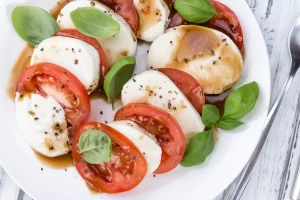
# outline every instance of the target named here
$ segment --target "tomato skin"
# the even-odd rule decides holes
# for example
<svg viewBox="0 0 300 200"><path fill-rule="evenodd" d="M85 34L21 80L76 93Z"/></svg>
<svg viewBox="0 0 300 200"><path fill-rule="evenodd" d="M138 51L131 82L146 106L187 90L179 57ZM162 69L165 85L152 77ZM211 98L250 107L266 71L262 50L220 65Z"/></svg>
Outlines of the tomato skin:
<svg viewBox="0 0 300 200"><path fill-rule="evenodd" d="M172 116L166 112L156 107L146 104L129 104L119 110L115 115L115 120L129 120L133 121L141 126L147 130L151 133L156 136L157 139L162 150L162 157L160 165L154 173L156 174L160 174L168 172L174 169L179 164L182 159L185 149L185 138L182 130L180 126L176 120ZM159 132L160 125L164 126L168 132ZM155 131L160 133L153 133ZM147 121L143 120L147 118ZM156 126L152 125L156 123Z"/></svg>
<svg viewBox="0 0 300 200"><path fill-rule="evenodd" d="M223 4L217 1L213 0L211 0L212 5L213 5L216 10L220 15L221 16L216 16L212 17L209 21L199 25L201 25L210 28L215 29L227 35L232 39L239 49L243 56L244 52L244 49L243 32L239 21L237 17L233 11L229 8ZM168 26L168 28L169 28L181 25L190 24L192 23L188 22L181 17L177 11L172 18Z"/></svg>
<svg viewBox="0 0 300 200"><path fill-rule="evenodd" d="M38 77L49 76L55 79L56 86L64 86L64 88L59 89L62 93L67 90L72 94L66 94L67 97L73 96L74 100L72 106L74 107L67 107L64 105L62 105L66 113L66 117L68 121L72 126L68 129L69 131L69 137L72 138L75 133L80 126L86 122L90 114L91 106L87 91L80 81L70 72L64 68L54 64L50 63L40 63L29 67L23 71L17 83L16 92L22 93L23 92L33 92L41 95L45 97L49 96L42 90L41 86L36 83L35 79ZM61 104L60 100L53 97Z"/></svg>
<svg viewBox="0 0 300 200"><path fill-rule="evenodd" d="M80 127L73 140L72 153L73 159L77 170L83 179L93 188L98 191L106 193L118 193L127 191L137 186L144 178L146 174L147 170L147 164L142 154L133 143L122 134L110 127L104 124L96 122L89 122ZM126 149L130 153L126 154L137 159L134 160L134 169L132 174L123 175L123 174L115 168L112 167L114 163L110 164L111 161L102 165L105 167L110 166L109 170L113 172L112 180L110 182L105 179L97 169L97 165L93 165L88 163L84 161L82 157L79 153L78 142L81 135L88 130L99 130L104 132L110 137L113 142L117 144L122 148ZM114 146L112 152L112 157L114 154Z"/></svg>
<svg viewBox="0 0 300 200"><path fill-rule="evenodd" d="M200 113L202 112L202 108L205 104L205 96L201 87L199 83L194 77L187 73L181 70L169 68L160 68L159 71L167 75L177 86L189 100L197 111Z"/></svg>
<svg viewBox="0 0 300 200"><path fill-rule="evenodd" d="M105 77L108 71L108 60L105 52L98 41L94 38L87 36L81 33L76 29L64 29L59 31L54 35L57 36L70 37L72 38L81 40L89 44L95 48L98 52L100 60L100 81L99 79L98 87L100 87L103 85Z"/></svg>
<svg viewBox="0 0 300 200"><path fill-rule="evenodd" d="M175 12L173 16L172 15L171 20L169 24L168 23L168 28L171 28L182 25L186 25L190 23L185 20L181 16L178 12ZM174 8L173 10L175 10Z"/></svg>
<svg viewBox="0 0 300 200"><path fill-rule="evenodd" d="M215 16L210 20L203 25L220 31L224 33L230 37L238 47L243 55L244 51L244 45L242 28L238 19L234 12L229 8L223 4L217 1L213 0L211 0L212 5L214 6L216 10L220 15L221 16Z"/></svg>
<svg viewBox="0 0 300 200"><path fill-rule="evenodd" d="M137 33L139 26L139 19L138 14L131 0L96 0L99 2L104 4L112 9L122 17L130 26L135 34Z"/></svg>

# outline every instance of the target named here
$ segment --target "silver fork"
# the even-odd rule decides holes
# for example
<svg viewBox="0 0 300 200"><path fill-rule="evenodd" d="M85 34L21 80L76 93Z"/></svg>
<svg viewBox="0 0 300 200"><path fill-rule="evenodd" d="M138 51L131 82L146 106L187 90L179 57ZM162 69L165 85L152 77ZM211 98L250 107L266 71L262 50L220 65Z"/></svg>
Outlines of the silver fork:
<svg viewBox="0 0 300 200"><path fill-rule="evenodd" d="M262 135L258 144L247 165L240 174L231 185L226 192L224 199L227 200L239 200L253 173L254 169L264 147L269 135L270 131L279 111L280 111L282 103L284 100L294 78L297 72L300 67L300 15L297 19L291 30L289 37L289 41L288 45L290 54L292 59L292 64L288 79L286 81L280 93L276 99L268 115Z"/></svg>

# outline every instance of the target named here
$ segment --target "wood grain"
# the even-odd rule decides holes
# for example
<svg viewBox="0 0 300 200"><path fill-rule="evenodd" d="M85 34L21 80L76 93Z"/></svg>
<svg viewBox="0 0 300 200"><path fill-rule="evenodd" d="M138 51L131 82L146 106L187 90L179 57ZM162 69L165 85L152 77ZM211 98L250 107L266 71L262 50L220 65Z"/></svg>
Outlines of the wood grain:
<svg viewBox="0 0 300 200"><path fill-rule="evenodd" d="M299 99L299 73L295 79L281 112L276 121L266 147L251 180L243 195L242 200L273 200L278 199L279 192L281 185L284 168L286 161L288 148L291 142L291 135L298 130L299 125L297 118L300 111L298 99ZM266 42L269 54L272 74L272 102L274 101L288 75L291 63L288 52L287 43L288 35L294 21L300 13L300 1L296 0L287 0L283 1L277 0L247 0L247 1L260 25L262 31ZM283 184L285 194L284 199L289 199L289 196L297 162L299 157L300 149L295 148L293 160L290 170L288 182ZM222 199L222 194L217 199Z"/></svg>
<svg viewBox="0 0 300 200"><path fill-rule="evenodd" d="M289 145L291 145L291 136L294 132L299 130L299 122L300 104L299 100L300 88L300 75L298 74L295 79L281 112L276 121L269 140L256 169L243 195L242 200L273 200L278 199L279 191L282 185L285 189L285 195L284 199L288 200L295 172L295 168L300 154L299 142L300 138L297 139L293 153L293 159L291 167L289 169L289 178L287 182L282 184L282 178L285 164L287 161L287 153ZM274 101L288 75L290 67L290 61L287 46L287 40L289 31L295 19L300 13L300 0L246 0L251 8L261 28L265 39L269 54L272 73L272 102ZM0 166L0 200L32 200L24 192L17 187L5 173ZM216 200L224 199L222 193Z"/></svg>

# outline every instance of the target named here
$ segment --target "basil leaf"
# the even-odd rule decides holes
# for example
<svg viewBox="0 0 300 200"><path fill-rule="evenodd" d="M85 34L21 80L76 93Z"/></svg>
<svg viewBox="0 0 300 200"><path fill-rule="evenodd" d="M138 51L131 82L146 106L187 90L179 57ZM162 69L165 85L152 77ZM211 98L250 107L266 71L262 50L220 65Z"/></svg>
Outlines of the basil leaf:
<svg viewBox="0 0 300 200"><path fill-rule="evenodd" d="M218 109L215 105L211 105L207 104L203 106L202 113L202 121L204 125L208 127L212 127L213 125L217 123L220 118L220 114Z"/></svg>
<svg viewBox="0 0 300 200"><path fill-rule="evenodd" d="M120 29L120 24L107 14L98 9L90 7L83 7L75 10L71 12L70 16L72 21L74 25L82 34L99 39L112 37L113 36L119 33Z"/></svg>
<svg viewBox="0 0 300 200"><path fill-rule="evenodd" d="M184 167L189 167L193 166L198 165L204 162L209 155L210 155L214 148L214 136L213 129L212 129L208 131L201 132L197 134L191 138L190 139L186 147L186 148L181 164Z"/></svg>
<svg viewBox="0 0 300 200"><path fill-rule="evenodd" d="M30 6L19 6L14 8L12 12L11 17L12 23L15 30L21 38L33 46L37 45L47 38L52 37L60 29L55 19L45 10L41 8Z"/></svg>
<svg viewBox="0 0 300 200"><path fill-rule="evenodd" d="M214 16L218 15L218 14L214 7L211 3L210 0L176 0L174 6L175 8L182 17L186 20L190 22L197 23L202 23L206 22L212 18Z"/></svg>
<svg viewBox="0 0 300 200"><path fill-rule="evenodd" d="M109 101L112 105L113 110L114 108L114 100L118 94L120 94L121 91L123 87L126 83L132 76L135 67L136 61L133 57L131 57L127 56L122 58L117 62L116 62L107 74L105 78L104 85L104 89Z"/></svg>
<svg viewBox="0 0 300 200"><path fill-rule="evenodd" d="M100 131L96 130L88 130L81 135L78 143L78 147L82 156L85 161L91 164L100 164L106 162L110 160L112 150L112 146L111 139L104 133Z"/></svg>
<svg viewBox="0 0 300 200"><path fill-rule="evenodd" d="M252 82L252 83L247 84L233 91L227 98L225 102L225 109L223 117L226 118L235 119L239 119L243 117L253 109L255 105L259 95L259 88L257 83L256 82Z"/></svg>
<svg viewBox="0 0 300 200"><path fill-rule="evenodd" d="M244 123L240 121L235 119L225 118L220 118L222 119L218 121L216 125L217 125L217 127L222 129L225 130L232 130L244 124Z"/></svg>

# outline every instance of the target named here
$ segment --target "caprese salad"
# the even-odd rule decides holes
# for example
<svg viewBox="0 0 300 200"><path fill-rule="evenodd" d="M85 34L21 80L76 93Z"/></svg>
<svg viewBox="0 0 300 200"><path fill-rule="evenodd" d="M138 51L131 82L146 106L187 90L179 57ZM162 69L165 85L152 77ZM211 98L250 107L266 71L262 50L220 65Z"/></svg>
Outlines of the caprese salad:
<svg viewBox="0 0 300 200"><path fill-rule="evenodd" d="M17 123L28 144L36 151L47 157L57 157L71 152L76 169L84 180L94 189L106 193L116 193L128 191L142 182L146 176L153 174L163 174L171 171L179 165L189 167L203 163L213 150L217 139L215 129L231 130L242 125L241 119L254 108L259 95L259 88L255 82L249 83L235 90L231 89L238 81L242 73L244 48L242 28L237 17L231 9L216 0L178 0L174 2L167 0L101 0L97 1L83 0L65 0L58 3L62 5L57 18L41 8L29 6L19 6L14 9L11 16L13 26L20 37L34 47L29 66L23 71L17 83L15 98ZM114 100L120 93L123 106L114 116L114 121L105 124L98 122L87 122L91 111L90 94L95 92L105 92L108 101L114 106ZM135 57L139 40L151 42L148 54L148 70L136 75L132 75L136 64ZM225 92L229 93L221 110L215 105L207 103L206 97L213 98Z"/></svg>

